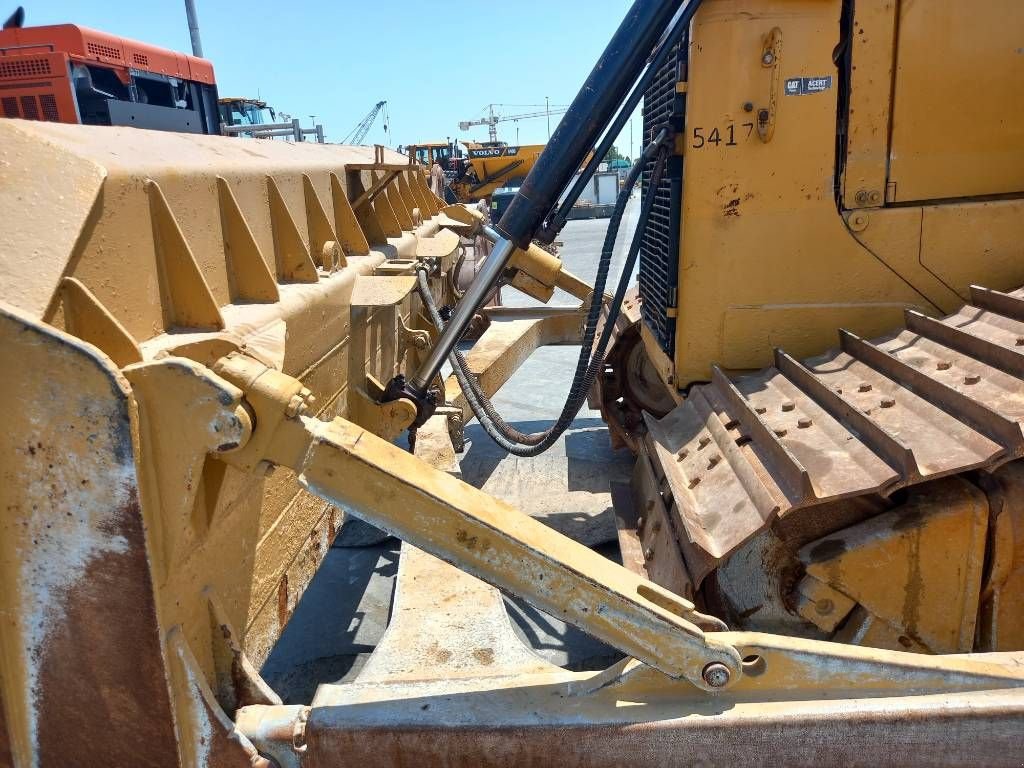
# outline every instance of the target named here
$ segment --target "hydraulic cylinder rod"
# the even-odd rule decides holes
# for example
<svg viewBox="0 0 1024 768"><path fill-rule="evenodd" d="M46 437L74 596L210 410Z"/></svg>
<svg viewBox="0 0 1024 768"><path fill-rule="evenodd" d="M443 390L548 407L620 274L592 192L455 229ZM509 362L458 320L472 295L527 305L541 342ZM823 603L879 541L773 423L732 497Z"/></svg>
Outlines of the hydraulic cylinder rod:
<svg viewBox="0 0 1024 768"><path fill-rule="evenodd" d="M494 248L429 355L404 387L405 395L419 403L425 398L428 386L466 330L475 312L496 284L517 246L526 250L538 228L589 152L648 63L652 52L679 8L678 0L636 0L599 59L530 173L497 226Z"/></svg>

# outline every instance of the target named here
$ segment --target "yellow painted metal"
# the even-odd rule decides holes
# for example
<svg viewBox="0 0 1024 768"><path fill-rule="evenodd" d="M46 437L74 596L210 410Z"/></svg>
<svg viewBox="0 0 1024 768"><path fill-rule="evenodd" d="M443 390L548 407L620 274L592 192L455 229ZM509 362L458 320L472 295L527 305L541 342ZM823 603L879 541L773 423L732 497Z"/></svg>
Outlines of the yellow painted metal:
<svg viewBox="0 0 1024 768"><path fill-rule="evenodd" d="M518 272L512 279L512 284L537 299L546 302L550 300L556 287L560 288L581 301L587 302L592 292L591 286L564 268L563 260L532 243L527 250L516 249L510 258L509 266ZM527 282L523 284L517 284L516 279Z"/></svg>
<svg viewBox="0 0 1024 768"><path fill-rule="evenodd" d="M459 238L441 227L440 204L423 194L425 180L399 156L364 148L298 145L7 120L0 122L0 150L4 167L0 204L10 222L0 237L0 294L16 318L0 342L0 354L11 371L6 402L25 401L32 390L56 421L23 407L26 423L5 420L5 435L19 443L0 458L5 488L20 500L0 515L10 549L0 587L13 599L38 600L60 626L79 626L61 614L62 597L22 588L27 561L18 530L48 529L56 542L47 570L66 573L66 594L106 588L63 562L110 524L85 514L64 526L65 513L43 500L55 493L122 514L139 535L124 542L132 591L124 591L123 610L137 612L151 634L148 648L124 618L111 615L103 605L90 609L111 627L124 626L123 664L139 669L137 676L110 662L99 634L75 630L103 672L98 678L54 679L47 662L38 666L46 681L32 683L32 666L9 655L2 672L2 710L21 765L50 737L34 721L25 696L43 697L42 685L85 713L91 710L78 695L101 685L116 700L131 701L131 689L152 700L152 728L137 729L153 745L149 752L125 735L132 718L122 716L110 730L140 755L159 755L163 738L179 723L178 746L183 764L198 764L196 757L219 727L196 680L217 691L234 690L234 671L216 660L228 625L243 668L264 662L343 520L342 511L302 490L293 472L262 466L249 475L206 456L245 441L253 423L237 399L238 389L210 371L218 360L241 350L296 385L295 408L316 408L328 419L371 401L373 382L393 375L424 344L412 279L387 276L387 265L398 263L407 274L419 251L437 259L439 273L430 280L440 302L450 302L447 274L456 261ZM390 239L367 237L352 206L355 198L396 165L399 169L381 193L404 207L406 228ZM77 460L83 480L56 475L46 485L21 483L30 440L44 447L59 439L51 466ZM116 384L90 381L81 362L62 367L57 352L36 344L37 360L19 346L34 333L52 334L52 348L96 362ZM44 646L32 651L29 603L4 609L25 625L2 640L46 658ZM114 421L118 401L131 449L115 448L96 438L115 428L92 423L101 417ZM120 480L103 474L120 460L132 502L118 505L102 495L118 492ZM364 422L394 437L410 420L404 412ZM170 683L165 712L146 675ZM73 654L46 632L38 637L71 659ZM385 287L396 278L407 283L399 296ZM220 618L211 618L211 595L216 596ZM188 730L203 716L210 730ZM55 399L71 410L60 417ZM164 753L157 765L175 762Z"/></svg>
<svg viewBox="0 0 1024 768"><path fill-rule="evenodd" d="M396 446L339 417L328 423L304 416L302 408L287 412L299 383L244 356L234 356L221 363L219 372L253 396L247 398L259 427L245 444L224 453L225 460L248 472L266 462L296 470L304 487L441 558L568 621L674 677L684 677L699 688L712 690L703 673L708 664L725 665L727 678L716 687L725 687L740 678L740 658L734 649L708 640L697 625L705 620L692 603L642 579L605 558L488 495L430 467Z"/></svg>
<svg viewBox="0 0 1024 768"><path fill-rule="evenodd" d="M880 207L886 202L886 194L893 73L895 62L899 0L887 0L883 2L858 3L855 10L854 25L857 32L850 37L851 57L858 65L851 72L847 134L846 161L843 180L843 204L848 209Z"/></svg>
<svg viewBox="0 0 1024 768"><path fill-rule="evenodd" d="M707 686L705 664L711 659L729 668L735 707L793 707L750 700L789 698L807 689L856 695L911 686L944 693L1017 686L1020 674L990 661L918 657L767 636L712 633L693 603L647 583L390 444L413 417L408 405L379 406L381 384L416 358L428 337L410 278L418 258L438 258L441 274L431 279L443 304L459 238L479 226L475 217L443 206L429 191L422 171L383 149L286 144L2 120L0 206L7 216L0 244L0 359L6 372L0 394L11 407L2 435L0 506L0 690L6 747L20 766L61 747L59 726L75 718L125 707L148 714L144 723L117 716L94 746L153 755L152 764L202 765L211 743L256 766L260 760L233 730L224 707L262 701L255 667L265 660L322 559L347 507L642 659L595 677L593 716L614 712L620 701L656 693L664 710ZM708 376L712 362L745 369L769 363L773 344L802 355L830 345L837 325L867 336L886 330L904 307L934 314L958 306L972 281L1003 289L1024 282L1020 189L1019 121L990 119L998 83L1018 72L993 17L1018 18L1008 2L985 7L991 51L967 33L973 64L954 73L956 55L937 69L952 84L990 64L1001 77L963 98L970 106L942 124L932 96L915 85L936 41L952 40L943 24L961 12L883 0L855 4L854 76L844 177L837 180L836 116L841 104L833 55L843 3L839 0L764 0L753 14L741 0L708 0L694 24L688 69L683 196L676 348L666 357L644 328L654 366L673 390ZM850 640L942 651L970 649L977 596L983 647L1019 649L1019 508L1009 503L988 515L965 501L909 521L878 518L848 530L849 550L809 558L798 611L822 629L861 633ZM577 339L580 315L565 313L501 323L469 357L485 389L493 392L537 345ZM908 621L907 606L878 597L887 577L870 570L888 556L907 596L915 578L961 592L943 610ZM527 254L519 269L538 294L560 287L583 299L590 289L546 255ZM972 113L987 124L968 144L972 159L945 163L949 124L963 130ZM801 97L783 92L787 79L833 75L833 86ZM456 387L446 383L450 410L469 415ZM740 656L768 658L768 672L741 666ZM990 570L981 569L988 525L994 542ZM647 666L686 679L686 695ZM959 582L939 566L962 555ZM90 653L90 677L76 673L83 647ZM707 716L722 715L722 705L700 694ZM818 610L827 598L839 607L827 621ZM134 762L108 750L111 764Z"/></svg>
<svg viewBox="0 0 1024 768"><path fill-rule="evenodd" d="M794 355L808 355L832 345L837 325L870 337L892 326L902 307L935 315L954 310L967 299L969 282L990 282L1002 291L1024 282L1018 244L1024 236L1024 204L1018 198L992 203L975 200L976 195L1020 191L1024 172L1013 94L1024 80L1014 74L1024 65L1009 41L1020 25L1017 5L1003 2L967 7L952 3L922 5L884 0L856 3L851 46L853 64L848 146L841 190L846 213L835 206L836 124L841 76L832 56L840 41L841 0L765 0L752 9L744 0L708 0L695 17L688 57L685 133L680 139L684 164L675 345L672 370L662 372L675 388L709 378L713 362L744 370L771 364L771 347L784 344ZM913 200L899 189L898 167L914 161L919 150L921 164L945 184L940 205L924 207L884 207L885 181L896 180L898 200ZM816 93L777 96L770 141L761 140L757 126L760 111L769 109L774 93L762 56L775 29L781 37L775 68L783 79L831 77L830 86ZM899 63L895 94L890 93L895 58ZM965 124L976 120L988 127L971 133ZM995 45L980 38L998 26ZM955 144L967 133L967 152ZM889 45L899 27L897 51ZM966 38L952 30L972 29Z"/></svg>
<svg viewBox="0 0 1024 768"><path fill-rule="evenodd" d="M1020 31L1024 25L1024 7L1014 0L993 0L975 6L946 1L938 8L904 0L900 5L892 117L889 178L892 201L903 202L1019 193L1024 191L1024 124L1020 108L1024 97L1024 57L1021 53Z"/></svg>
<svg viewBox="0 0 1024 768"><path fill-rule="evenodd" d="M883 514L806 546L802 553L808 575L858 603L872 619L888 625L887 643L880 637L864 644L896 650L914 649L932 653L970 652L974 647L990 510L984 494L966 482L949 480L935 494L921 502L912 501L897 510ZM859 621L848 622L836 639L847 642L858 642Z"/></svg>

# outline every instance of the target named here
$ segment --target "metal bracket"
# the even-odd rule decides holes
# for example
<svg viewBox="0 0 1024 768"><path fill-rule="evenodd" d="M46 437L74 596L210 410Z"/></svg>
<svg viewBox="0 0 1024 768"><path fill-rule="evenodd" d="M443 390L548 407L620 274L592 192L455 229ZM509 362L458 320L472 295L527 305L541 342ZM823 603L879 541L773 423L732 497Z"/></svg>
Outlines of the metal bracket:
<svg viewBox="0 0 1024 768"><path fill-rule="evenodd" d="M425 330L418 330L410 328L405 322L403 318L399 315L397 319L399 326L398 333L399 339L397 360L403 360L411 348L419 352L424 351L429 348L431 341L431 337L429 332ZM406 365L412 367L407 361Z"/></svg>
<svg viewBox="0 0 1024 768"><path fill-rule="evenodd" d="M708 636L697 626L705 620L694 604L642 578L489 495L427 465L389 442L340 417L328 423L297 413L290 417L284 414L298 383L276 372L253 376L255 360L243 364L238 359L221 373L244 390L248 381L259 382L254 433L249 443L263 448L266 460L294 469L303 488L506 592L514 594L674 678L685 678L701 690L712 692L729 688L742 677L740 654L734 647ZM280 384L281 396L275 409L267 384ZM225 461L250 453L245 446L224 456ZM262 434L260 424L273 424L270 436ZM243 375L232 376L234 367Z"/></svg>
<svg viewBox="0 0 1024 768"><path fill-rule="evenodd" d="M781 76L780 62L782 43L782 33L780 28L775 27L765 38L761 54L761 67L770 70L770 81L768 105L758 109L756 122L758 135L763 143L769 143L773 137L776 125L777 107Z"/></svg>

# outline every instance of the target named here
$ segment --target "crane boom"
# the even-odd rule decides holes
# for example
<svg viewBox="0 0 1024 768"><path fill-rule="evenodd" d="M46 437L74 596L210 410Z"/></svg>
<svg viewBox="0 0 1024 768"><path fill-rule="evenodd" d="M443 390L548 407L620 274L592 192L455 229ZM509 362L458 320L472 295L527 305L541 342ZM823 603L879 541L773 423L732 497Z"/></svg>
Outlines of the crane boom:
<svg viewBox="0 0 1024 768"><path fill-rule="evenodd" d="M362 142L372 126L377 116L386 106L387 102L383 100L376 103L374 107L356 126L345 138L342 142L344 144L359 144ZM387 130L387 121L385 118L385 130Z"/></svg>

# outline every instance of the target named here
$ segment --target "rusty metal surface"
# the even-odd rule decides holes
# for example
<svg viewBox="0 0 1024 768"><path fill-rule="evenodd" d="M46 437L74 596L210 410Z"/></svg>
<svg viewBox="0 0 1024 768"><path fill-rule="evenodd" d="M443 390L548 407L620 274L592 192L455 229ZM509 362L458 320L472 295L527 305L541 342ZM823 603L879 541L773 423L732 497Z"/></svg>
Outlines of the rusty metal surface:
<svg viewBox="0 0 1024 768"><path fill-rule="evenodd" d="M153 577L148 563L136 465L138 448L128 384L96 349L54 329L41 327L4 305L0 309L0 364L6 372L0 387L6 407L0 438L4 460L0 474L0 613L3 617L0 650L5 718L15 765L177 765L178 756L167 674L164 669Z"/></svg>
<svg viewBox="0 0 1024 768"><path fill-rule="evenodd" d="M864 702L864 709L853 714L842 704L809 712L805 707L774 708L771 713L738 715L723 723L717 718L695 716L691 722L653 719L627 723L582 723L578 720L497 728L493 720L451 728L445 717L456 706L480 706L477 696L455 697L431 719L384 728L361 728L316 722L302 768L337 768L350 763L365 766L427 765L448 768L483 768L573 766L584 768L662 768L666 765L731 766L737 765L794 766L842 765L847 766L1019 766L1020 745L1015 733L1020 723L1020 712L991 695L931 698L916 712L896 711L877 702ZM437 709L438 702L430 696L416 700L417 706Z"/></svg>
<svg viewBox="0 0 1024 768"><path fill-rule="evenodd" d="M455 679L430 675L418 680L381 680L321 686L314 707L249 707L239 711L239 729L284 765L317 768L356 763L360 765L525 766L570 765L576 766L759 765L1011 765L1020 759L1022 746L1016 734L1024 709L1020 656L993 654L943 659L742 633L724 633L749 659L750 672L738 688L709 698L630 659L598 673L551 672Z"/></svg>
<svg viewBox="0 0 1024 768"><path fill-rule="evenodd" d="M908 329L869 343L845 331L840 334L840 350L800 362L778 349L773 367L732 380L716 368L711 383L693 388L687 401L660 420L648 419L652 454L666 475L689 539L719 562L777 518L823 503L872 494L887 496L897 490L946 475L980 468L993 469L1024 454L1024 322L993 308L1015 307L1013 295L974 290L989 309L969 306L941 321L908 311Z"/></svg>
<svg viewBox="0 0 1024 768"><path fill-rule="evenodd" d="M608 426L613 448L628 447L636 453L647 430L646 412L660 418L673 409L677 403L670 388L666 387L655 367L651 364L642 339L639 289L635 287L626 293L604 361L604 371L596 379L589 396L591 407L598 409ZM607 303L602 311L598 334L602 331L608 315Z"/></svg>
<svg viewBox="0 0 1024 768"><path fill-rule="evenodd" d="M991 511L991 556L981 594L981 611L979 617L979 649L987 651L1011 651L1024 647L1024 462L1015 462L1000 468L990 477L983 478L982 484L987 494Z"/></svg>

